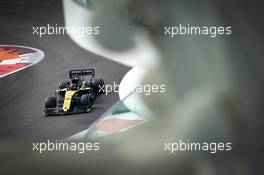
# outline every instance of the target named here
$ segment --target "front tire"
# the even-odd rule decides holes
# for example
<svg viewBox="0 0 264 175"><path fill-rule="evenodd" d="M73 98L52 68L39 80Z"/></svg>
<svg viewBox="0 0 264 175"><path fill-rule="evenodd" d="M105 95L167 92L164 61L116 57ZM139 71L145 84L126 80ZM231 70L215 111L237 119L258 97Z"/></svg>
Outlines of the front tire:
<svg viewBox="0 0 264 175"><path fill-rule="evenodd" d="M90 111L92 105L92 101L91 96L90 94L85 94L81 96L81 103L82 105L87 107L87 112L89 110Z"/></svg>
<svg viewBox="0 0 264 175"><path fill-rule="evenodd" d="M45 108L55 108L56 106L56 98L54 97L47 97L45 100Z"/></svg>

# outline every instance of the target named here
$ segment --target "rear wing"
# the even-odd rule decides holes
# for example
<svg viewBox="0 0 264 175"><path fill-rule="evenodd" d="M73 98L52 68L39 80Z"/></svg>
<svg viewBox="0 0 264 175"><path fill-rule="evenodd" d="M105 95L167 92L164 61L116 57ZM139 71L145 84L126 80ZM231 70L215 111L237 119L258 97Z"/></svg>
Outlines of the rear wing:
<svg viewBox="0 0 264 175"><path fill-rule="evenodd" d="M95 70L93 69L83 69L81 70L70 70L69 73L69 78L72 79L76 77L77 76L86 76L91 75L93 79L95 75Z"/></svg>

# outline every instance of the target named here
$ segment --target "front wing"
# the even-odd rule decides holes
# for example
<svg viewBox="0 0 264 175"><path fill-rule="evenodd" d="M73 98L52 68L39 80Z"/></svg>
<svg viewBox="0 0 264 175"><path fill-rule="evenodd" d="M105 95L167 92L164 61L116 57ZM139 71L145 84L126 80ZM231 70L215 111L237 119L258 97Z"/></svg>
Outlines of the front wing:
<svg viewBox="0 0 264 175"><path fill-rule="evenodd" d="M70 111L65 112L62 108L45 108L44 110L44 114L47 116L64 115L77 114L90 112L91 111L91 107L83 106L74 106L72 110Z"/></svg>

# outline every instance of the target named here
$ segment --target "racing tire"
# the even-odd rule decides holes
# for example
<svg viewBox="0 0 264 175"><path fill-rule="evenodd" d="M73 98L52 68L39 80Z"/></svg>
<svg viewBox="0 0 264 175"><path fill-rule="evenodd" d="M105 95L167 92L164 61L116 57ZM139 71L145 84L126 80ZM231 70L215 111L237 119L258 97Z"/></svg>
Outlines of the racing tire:
<svg viewBox="0 0 264 175"><path fill-rule="evenodd" d="M68 88L66 87L70 85L70 82L68 81L60 81L59 84L59 89L63 89Z"/></svg>
<svg viewBox="0 0 264 175"><path fill-rule="evenodd" d="M105 84L103 79L95 79L93 84L93 88L96 94L104 94L105 92Z"/></svg>
<svg viewBox="0 0 264 175"><path fill-rule="evenodd" d="M81 104L85 106L89 106L87 107L91 108L91 102L92 104L91 95L89 94L85 94L81 96Z"/></svg>
<svg viewBox="0 0 264 175"><path fill-rule="evenodd" d="M47 97L45 100L45 108L55 108L56 106L56 98L54 97Z"/></svg>

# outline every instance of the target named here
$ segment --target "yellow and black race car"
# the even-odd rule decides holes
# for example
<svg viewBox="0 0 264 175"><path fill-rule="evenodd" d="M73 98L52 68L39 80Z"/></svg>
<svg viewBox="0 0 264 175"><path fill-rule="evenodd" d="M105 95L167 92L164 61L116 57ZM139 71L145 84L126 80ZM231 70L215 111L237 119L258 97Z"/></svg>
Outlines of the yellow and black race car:
<svg viewBox="0 0 264 175"><path fill-rule="evenodd" d="M92 105L93 101L96 97L104 92L104 79L94 79L95 73L95 69L84 69L82 70L70 70L69 73L70 81L62 81L59 83L59 87L55 92L55 96L51 97L47 97L45 100L45 107L44 112L45 116L56 115L74 114L81 113L90 112ZM86 81L83 77L91 75L90 81Z"/></svg>

